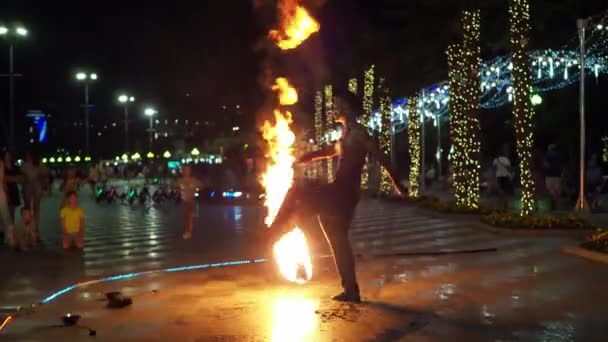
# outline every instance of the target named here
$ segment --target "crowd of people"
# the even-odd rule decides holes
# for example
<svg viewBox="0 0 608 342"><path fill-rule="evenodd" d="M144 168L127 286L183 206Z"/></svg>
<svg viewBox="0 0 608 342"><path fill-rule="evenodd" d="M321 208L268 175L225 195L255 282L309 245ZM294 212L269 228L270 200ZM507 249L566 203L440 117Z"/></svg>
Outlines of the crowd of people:
<svg viewBox="0 0 608 342"><path fill-rule="evenodd" d="M85 213L79 204L78 193L83 186L90 185L93 195L97 186L105 186L110 179L129 179L142 178L147 182L153 177L165 179L169 176L166 169L161 166L134 164L117 165L111 164L102 165L101 163L88 166L84 169L79 169L69 166L62 168L48 168L35 152L27 152L22 160L16 161L13 154L4 150L0 163L0 236L5 244L12 248L27 251L33 248L42 241L40 235L41 213L41 202L45 193L53 193L53 180L60 179L59 187L61 200L58 216L63 237L63 249L84 248ZM180 195L183 209L183 238L188 240L192 237L195 206L195 194L203 186L203 182L193 176L191 166L183 165L173 185Z"/></svg>
<svg viewBox="0 0 608 342"><path fill-rule="evenodd" d="M544 151L536 153L530 166L534 180L535 188L534 195L537 201L546 200L548 208L552 210L561 210L571 206L579 198L579 189L580 175L578 164L569 163L562 150L555 144L549 144ZM507 209L515 197L519 182L519 171L514 151L505 145L491 158L485 159L481 166L480 185L482 192L486 197L498 199L496 206ZM606 181L599 156L595 153L591 153L585 163L585 198L592 209L602 209L602 193L606 192ZM425 169L425 182L433 190L444 191L449 188L452 182L452 173L450 168L442 182L439 178L436 166L433 162L429 162Z"/></svg>

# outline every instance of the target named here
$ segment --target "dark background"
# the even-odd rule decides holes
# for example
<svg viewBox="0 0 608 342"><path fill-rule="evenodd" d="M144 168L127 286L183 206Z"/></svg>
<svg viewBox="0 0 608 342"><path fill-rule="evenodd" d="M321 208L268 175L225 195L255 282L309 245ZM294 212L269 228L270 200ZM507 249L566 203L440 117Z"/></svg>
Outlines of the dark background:
<svg viewBox="0 0 608 342"><path fill-rule="evenodd" d="M75 72L81 70L96 71L100 78L91 88L91 99L95 106L92 115L94 124L122 121L122 109L116 104L116 96L122 90L132 94L139 100L132 110L134 118L143 117L134 127L147 126L142 112L145 103L158 107L161 118L189 118L193 120L222 120L222 106L240 105L247 124L245 129L251 131L268 112L263 105L266 98L260 75L265 65L270 65L274 76L289 76L300 90L302 101L297 109L299 123L305 126L311 121L313 91L329 81L345 89L346 78L361 75L364 67L374 62L387 80L394 98L410 95L419 88L447 78L445 51L449 43L458 38L460 14L463 8L474 5L475 1L420 0L416 1L382 0L357 1L335 0L303 2L321 23L321 31L295 51L281 52L267 43L263 37L276 21L276 1L217 0L216 1L178 2L106 1L100 2L36 1L3 2L0 6L0 22L9 25L22 22L29 30L28 38L16 43L16 71L25 75L16 81L16 112L19 119L30 109L39 109L54 116L56 128L82 118L83 87L74 80ZM532 0L532 48L560 47L576 37L576 18L601 13L608 8L607 1L594 0L574 1ZM477 1L482 11L482 55L489 58L508 53L508 0ZM576 87L569 87L557 96L547 95L539 114L552 119L539 121L539 136L543 143L563 134L560 129L573 126L552 126L559 122L569 123L576 112ZM497 140L508 139L508 130L500 131L508 120L508 108L503 108L483 126L498 131ZM8 111L8 80L0 81L0 114L6 126ZM0 72L8 72L8 45L0 40ZM83 141L77 135L61 134L63 146L78 145ZM590 116L603 117L601 101L590 100ZM591 96L602 99L601 92L590 90ZM605 92L601 82L589 84ZM606 126L601 117L593 128ZM97 149L103 149L99 145L109 138L93 142ZM109 140L106 149L119 148Z"/></svg>

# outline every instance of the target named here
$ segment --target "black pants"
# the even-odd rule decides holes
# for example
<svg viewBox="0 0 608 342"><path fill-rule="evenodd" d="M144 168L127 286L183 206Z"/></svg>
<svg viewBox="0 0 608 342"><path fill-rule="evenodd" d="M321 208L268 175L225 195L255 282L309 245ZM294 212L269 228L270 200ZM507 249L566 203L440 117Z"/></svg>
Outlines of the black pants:
<svg viewBox="0 0 608 342"><path fill-rule="evenodd" d="M292 227L291 222L297 218L317 216L321 227L332 251L337 270L341 277L344 292L350 295L359 295L359 289L356 279L355 262L348 234L356 205L358 201L358 190L344 189L335 184L295 186L290 189L270 229L274 232L281 234Z"/></svg>

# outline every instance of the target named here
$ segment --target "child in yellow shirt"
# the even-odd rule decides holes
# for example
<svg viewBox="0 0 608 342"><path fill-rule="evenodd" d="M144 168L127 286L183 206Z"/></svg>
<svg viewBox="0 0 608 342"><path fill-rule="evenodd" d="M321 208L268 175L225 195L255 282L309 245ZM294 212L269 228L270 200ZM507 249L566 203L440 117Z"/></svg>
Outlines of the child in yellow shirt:
<svg viewBox="0 0 608 342"><path fill-rule="evenodd" d="M78 206L78 202L76 192L72 191L66 192L66 205L60 210L61 223L63 234L63 249L69 249L74 243L78 249L83 249L84 245L84 210Z"/></svg>

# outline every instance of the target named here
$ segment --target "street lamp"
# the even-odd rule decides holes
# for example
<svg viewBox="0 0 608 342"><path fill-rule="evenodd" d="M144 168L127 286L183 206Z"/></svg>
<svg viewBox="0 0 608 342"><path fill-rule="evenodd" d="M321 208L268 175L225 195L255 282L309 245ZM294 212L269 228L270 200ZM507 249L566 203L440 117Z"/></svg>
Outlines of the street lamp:
<svg viewBox="0 0 608 342"><path fill-rule="evenodd" d="M96 81L98 77L96 73L92 73L78 72L75 77L78 82L83 82L85 91L85 102L84 106L85 118L85 151L88 156L90 152L90 138L89 129L90 131L89 116L90 107L89 100L89 83L92 81Z"/></svg>
<svg viewBox="0 0 608 342"><path fill-rule="evenodd" d="M152 149L153 141L153 130L154 132L153 125L153 118L157 113L157 111L153 108L149 107L144 110L144 114L149 117L149 126L148 130L149 134L149 151L153 150Z"/></svg>
<svg viewBox="0 0 608 342"><path fill-rule="evenodd" d="M128 127L129 103L133 103L135 100L135 98L126 94L122 94L118 97L118 101L122 104L124 108L125 120L125 149L128 153L129 149L129 136Z"/></svg>
<svg viewBox="0 0 608 342"><path fill-rule="evenodd" d="M9 74L1 76L9 76L9 147L14 150L15 144L14 140L15 138L15 129L14 124L15 120L14 89L14 78L22 75L14 74L14 43L16 39L23 38L28 35L28 30L22 26L18 26L11 29L5 26L0 26L0 36L9 39Z"/></svg>

